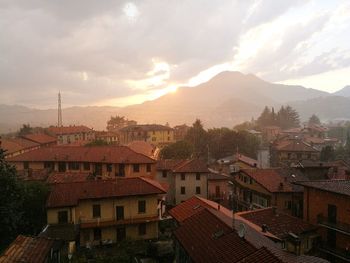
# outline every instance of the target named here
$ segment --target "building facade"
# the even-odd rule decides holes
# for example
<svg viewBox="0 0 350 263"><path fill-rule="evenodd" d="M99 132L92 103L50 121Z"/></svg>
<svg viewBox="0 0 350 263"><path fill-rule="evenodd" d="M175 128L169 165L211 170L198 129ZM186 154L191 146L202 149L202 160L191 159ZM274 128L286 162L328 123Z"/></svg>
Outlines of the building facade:
<svg viewBox="0 0 350 263"><path fill-rule="evenodd" d="M51 134L57 138L57 143L58 145L67 144L82 144L91 142L95 140L95 131L85 126L77 126L73 125L75 126L66 126L58 127L52 126L48 128L47 127L47 132Z"/></svg>

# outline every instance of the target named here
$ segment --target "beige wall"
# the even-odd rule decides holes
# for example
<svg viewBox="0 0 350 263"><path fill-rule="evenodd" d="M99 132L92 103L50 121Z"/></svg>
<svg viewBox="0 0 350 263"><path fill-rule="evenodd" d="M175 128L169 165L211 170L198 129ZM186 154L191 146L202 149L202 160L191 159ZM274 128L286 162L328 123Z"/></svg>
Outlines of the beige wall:
<svg viewBox="0 0 350 263"><path fill-rule="evenodd" d="M163 177L163 172L162 170L158 170L156 174L156 176L155 181L156 179L159 183L163 183L167 185L168 185L168 190L166 196L166 203L169 204L174 204L175 192L175 178L171 171L167 170L166 173L166 177Z"/></svg>
<svg viewBox="0 0 350 263"><path fill-rule="evenodd" d="M202 196L200 197L207 198L208 194L207 193L207 174L201 173L200 178L200 180L196 180L196 174L194 173L185 173L185 180L181 180L181 174L179 173L174 173L173 175L175 179L175 204L178 204L190 198L195 195ZM196 194L196 188L197 186L201 188L201 194ZM181 194L181 187L185 187L186 192L184 193L186 194Z"/></svg>

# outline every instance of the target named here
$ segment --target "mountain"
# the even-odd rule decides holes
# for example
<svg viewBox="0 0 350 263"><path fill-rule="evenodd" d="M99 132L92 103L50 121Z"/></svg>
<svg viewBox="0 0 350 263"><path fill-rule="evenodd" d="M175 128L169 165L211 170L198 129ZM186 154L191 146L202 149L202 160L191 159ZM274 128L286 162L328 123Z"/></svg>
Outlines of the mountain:
<svg viewBox="0 0 350 263"><path fill-rule="evenodd" d="M238 72L222 72L207 82L194 87L181 87L174 93L167 94L155 100L121 108L108 106L98 107L73 107L63 109L63 121L65 125L74 124L83 124L96 129L104 129L110 116L118 114L136 120L140 123L155 123L175 125L184 123L191 124L196 118L200 118L207 127L231 127L240 122L248 120L259 115L265 105L279 107L289 103L299 111L303 119L310 117L313 113L319 114L322 120L333 118L349 118L350 108L350 99L339 96L332 96L328 93L313 89L308 89L301 86L286 85L269 83L251 74L246 75ZM53 109L45 110L32 109L21 106L0 105L0 133L18 129L22 123L29 123L33 126L38 125L42 126L55 125L57 120L57 110Z"/></svg>
<svg viewBox="0 0 350 263"><path fill-rule="evenodd" d="M350 85L345 86L343 89L342 89L338 91L333 93L333 95L338 96L350 97Z"/></svg>

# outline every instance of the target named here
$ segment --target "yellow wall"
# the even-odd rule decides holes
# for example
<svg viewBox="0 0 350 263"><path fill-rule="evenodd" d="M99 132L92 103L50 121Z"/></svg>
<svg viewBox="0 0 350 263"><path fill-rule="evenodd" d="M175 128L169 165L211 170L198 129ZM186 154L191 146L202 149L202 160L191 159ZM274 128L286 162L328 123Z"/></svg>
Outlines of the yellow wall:
<svg viewBox="0 0 350 263"><path fill-rule="evenodd" d="M151 143L155 145L159 145L173 143L175 142L174 135L174 131L172 130L167 131L165 130L162 130L158 131L149 131L147 134L147 138L148 136L147 142Z"/></svg>
<svg viewBox="0 0 350 263"><path fill-rule="evenodd" d="M190 198L195 195L202 196L200 197L206 198L208 197L207 190L207 174L205 174L201 173L200 178L200 180L196 180L196 174L194 173L185 173L185 180L181 180L181 174L179 173L173 173L175 174L171 175L175 177L175 204L178 204ZM201 188L201 194L196 194L196 188L197 186ZM185 187L185 194L181 194L181 187Z"/></svg>

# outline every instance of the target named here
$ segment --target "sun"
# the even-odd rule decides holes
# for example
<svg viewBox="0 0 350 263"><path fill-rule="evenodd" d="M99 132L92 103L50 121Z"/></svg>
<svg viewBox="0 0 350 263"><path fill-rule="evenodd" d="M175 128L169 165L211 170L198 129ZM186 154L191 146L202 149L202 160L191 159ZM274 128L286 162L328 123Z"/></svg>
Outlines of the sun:
<svg viewBox="0 0 350 263"><path fill-rule="evenodd" d="M139 14L139 11L137 7L134 3L130 2L129 2L125 4L123 10L124 14L130 19L136 19Z"/></svg>
<svg viewBox="0 0 350 263"><path fill-rule="evenodd" d="M167 89L169 93L175 93L177 91L178 87L174 85L172 85L167 88Z"/></svg>

